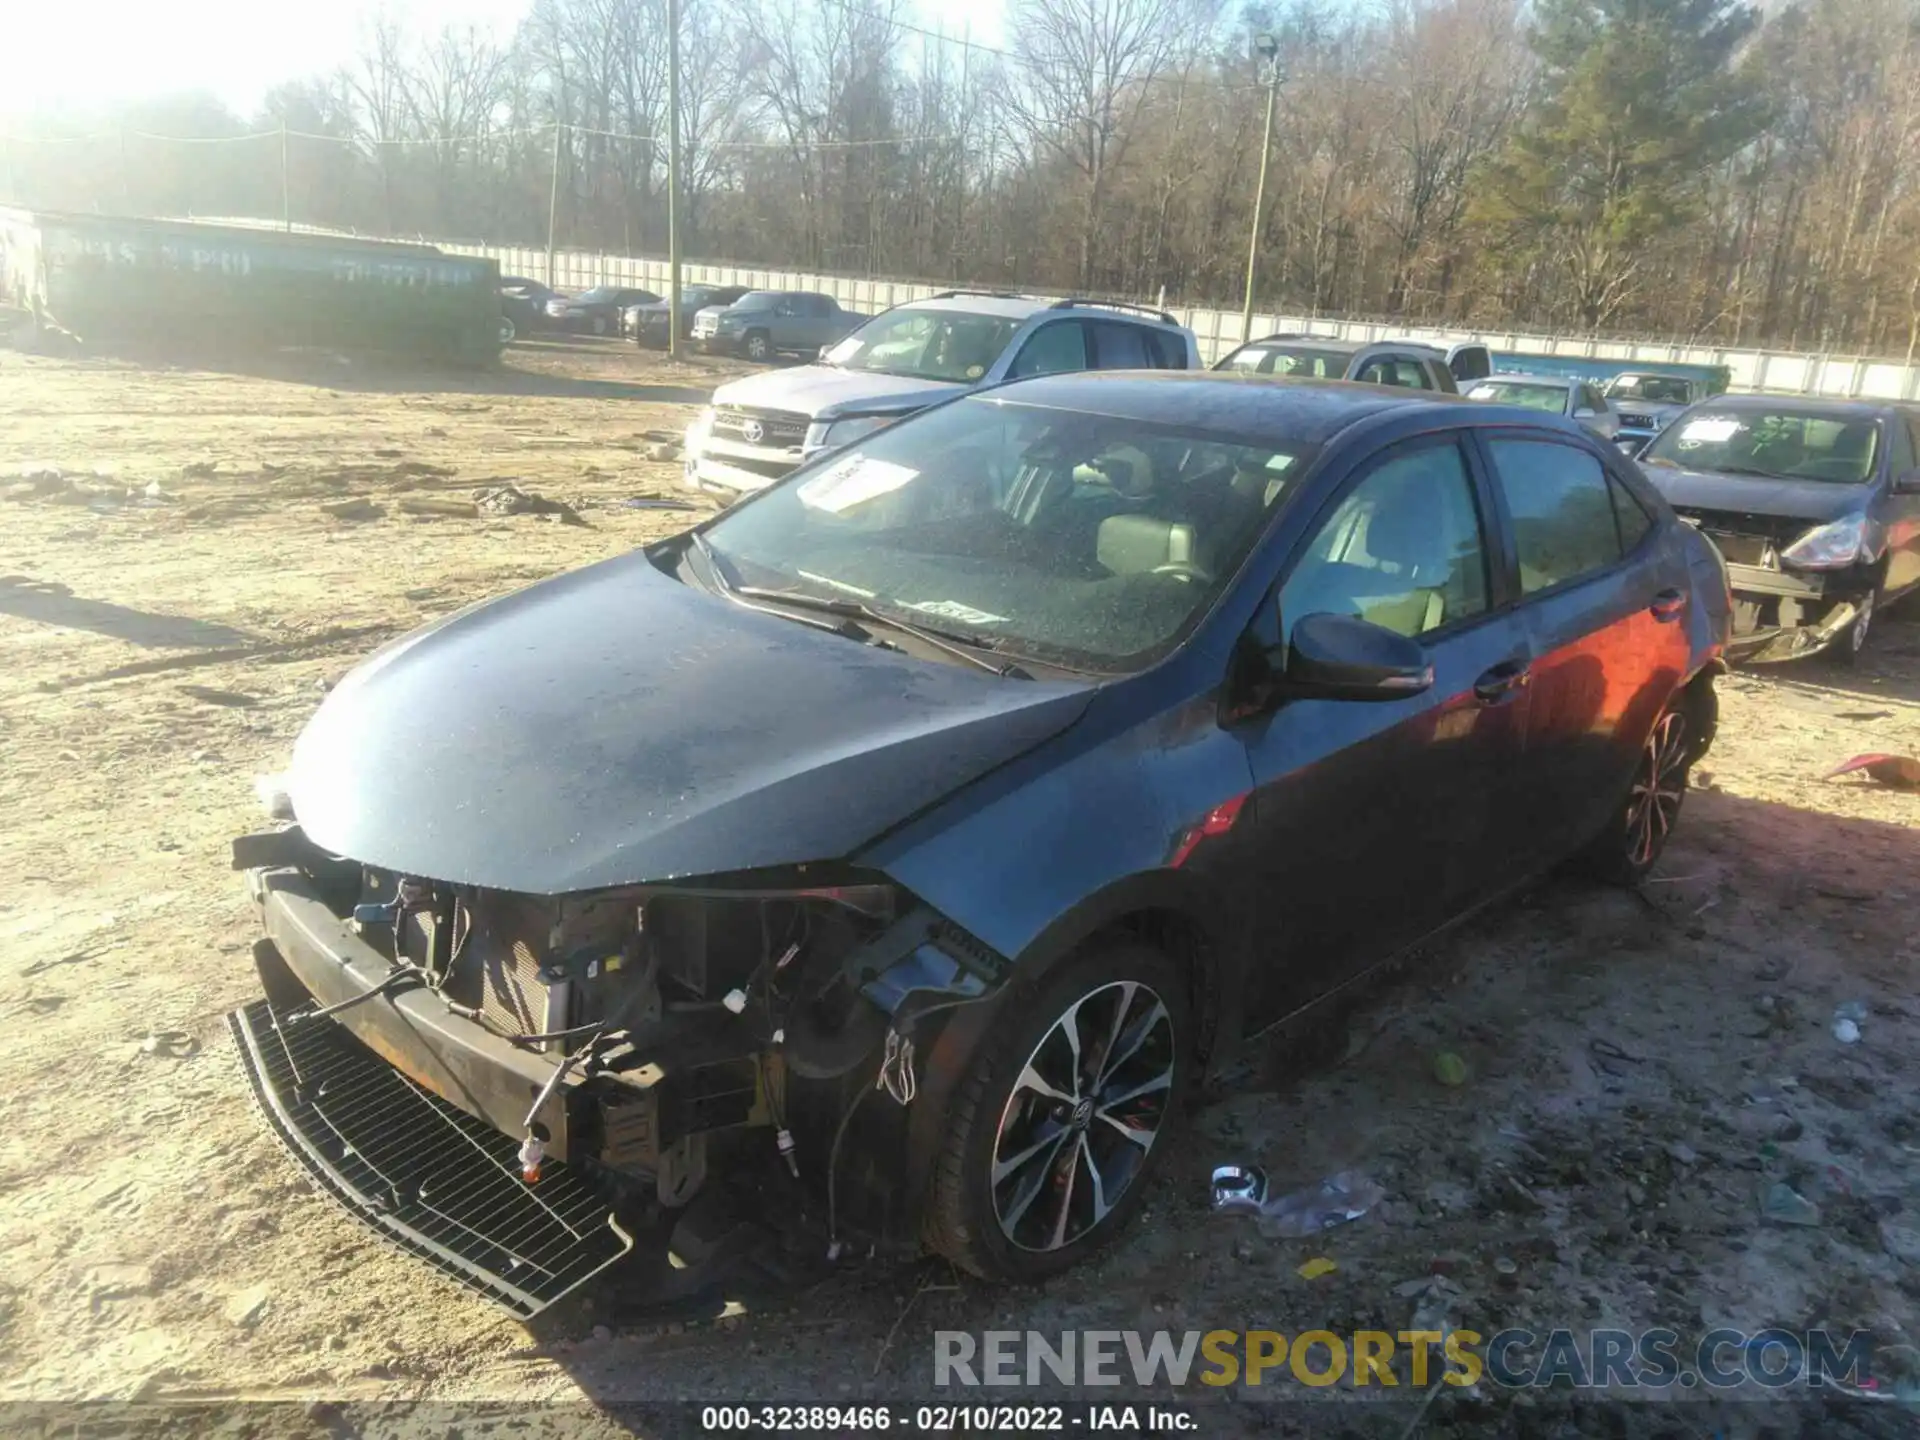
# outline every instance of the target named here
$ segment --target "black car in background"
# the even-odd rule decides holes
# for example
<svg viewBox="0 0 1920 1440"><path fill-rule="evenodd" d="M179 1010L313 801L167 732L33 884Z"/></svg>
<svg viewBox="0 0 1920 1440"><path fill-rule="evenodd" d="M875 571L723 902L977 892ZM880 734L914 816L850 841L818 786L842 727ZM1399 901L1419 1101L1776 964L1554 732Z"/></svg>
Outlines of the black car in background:
<svg viewBox="0 0 1920 1440"><path fill-rule="evenodd" d="M622 313L621 332L643 348L667 348L670 328L670 304L667 297L628 306ZM681 321L681 339L691 338L694 318L698 311L709 306L728 306L748 293L748 287L727 285L689 285L682 288Z"/></svg>
<svg viewBox="0 0 1920 1440"><path fill-rule="evenodd" d="M568 332L610 336L619 332L622 311L628 306L656 302L659 298L653 291L628 287L598 286L573 296L554 295L547 303L546 312L554 327Z"/></svg>
<svg viewBox="0 0 1920 1440"><path fill-rule="evenodd" d="M1166 371L1059 374L965 394L820 457L693 531L455 614L376 653L332 689L298 741L279 810L297 819L234 844L262 914L261 999L231 1017L241 1053L274 1126L330 1192L368 1224L521 1314L533 1313L640 1246L661 1275L682 1207L774 1216L823 1255L926 1243L980 1276L1019 1282L1061 1271L1113 1237L1134 1211L1191 1093L1284 1019L1312 1009L1477 908L1565 860L1632 882L1658 860L1713 731L1727 598L1721 560L1622 456L1568 421L1505 407L1341 384Z"/></svg>
<svg viewBox="0 0 1920 1440"><path fill-rule="evenodd" d="M1876 611L1920 585L1920 405L1751 394L1718 396L1694 406L1667 423L1639 457L1647 475L1681 515L1709 535L1728 561L1735 602L1733 654L1738 658L1776 661L1823 651L1841 663L1853 663L1866 643Z"/></svg>
<svg viewBox="0 0 1920 1440"><path fill-rule="evenodd" d="M544 283L523 277L503 276L499 284L503 319L512 327L510 332L503 327L503 340L510 343L513 338L531 334L547 325L547 304L560 296Z"/></svg>

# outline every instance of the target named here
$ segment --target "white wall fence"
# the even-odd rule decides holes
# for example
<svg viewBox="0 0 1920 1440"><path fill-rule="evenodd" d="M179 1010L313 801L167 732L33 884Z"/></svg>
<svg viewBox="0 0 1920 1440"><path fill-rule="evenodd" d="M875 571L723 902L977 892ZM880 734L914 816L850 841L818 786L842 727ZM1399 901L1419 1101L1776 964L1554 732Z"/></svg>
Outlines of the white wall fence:
<svg viewBox="0 0 1920 1440"><path fill-rule="evenodd" d="M1510 332L1415 328L1380 323L1255 313L1253 334L1295 331L1359 340L1405 338L1445 345L1471 340L1486 343L1491 350L1622 362L1622 367L1657 362L1728 366L1735 390L1775 390L1813 395L1920 401L1920 364L1808 353L1720 349L1708 346L1602 340ZM706 283L825 292L850 309L867 313L940 292L938 285L746 267L682 264L683 283ZM555 252L551 285L567 291L603 284L665 290L668 268L665 260L574 251ZM1196 333L1203 358L1211 364L1241 339L1241 315L1236 311L1167 307ZM439 242L449 252L496 259L504 273L547 280L547 252L540 248L479 246Z"/></svg>

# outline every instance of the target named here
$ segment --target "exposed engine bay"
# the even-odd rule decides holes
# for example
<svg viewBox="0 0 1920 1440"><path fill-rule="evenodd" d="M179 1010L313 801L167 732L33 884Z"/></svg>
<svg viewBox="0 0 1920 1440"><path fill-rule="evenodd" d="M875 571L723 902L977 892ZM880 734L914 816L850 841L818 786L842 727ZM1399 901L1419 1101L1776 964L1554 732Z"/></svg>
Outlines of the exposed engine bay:
<svg viewBox="0 0 1920 1440"><path fill-rule="evenodd" d="M579 896L530 896L393 874L324 853L293 825L235 841L234 867L246 870L271 940L259 961L271 1012L241 1036L269 1111L276 1052L290 1077L275 1124L296 1148L316 1148L331 1169L384 1143L411 1157L416 1150L385 1135L356 1134L322 1087L301 1086L295 1040L320 1026L349 1033L414 1089L485 1123L506 1143L490 1168L514 1172L531 1197L561 1167L623 1215L655 1215L686 1205L742 1154L777 1160L796 1192L788 1208L818 1214L831 1248L849 1225L870 1240L903 1222L887 1196L874 1196L875 1153L896 1148L906 1128L896 1116L914 1101L923 1053L946 1013L992 994L1002 977L999 957L884 879L824 864L681 885L644 885ZM423 1176L406 1196L384 1170L370 1188L387 1191L385 1222L447 1181ZM864 1118L860 1185L842 1155L855 1107L876 1092L888 1096ZM522 1256L508 1244L509 1261L455 1257L486 1270L513 1269ZM295 1104L312 1106L318 1119L293 1119ZM490 1228L466 1217L458 1229Z"/></svg>
<svg viewBox="0 0 1920 1440"><path fill-rule="evenodd" d="M1733 633L1730 649L1740 659L1758 661L1791 659L1820 649L1855 620L1861 599L1873 595L1879 580L1874 566L1863 562L1844 569L1808 569L1795 567L1783 554L1811 529L1811 522L1791 517L1703 510L1678 505L1675 510L1715 544L1725 560L1733 595Z"/></svg>

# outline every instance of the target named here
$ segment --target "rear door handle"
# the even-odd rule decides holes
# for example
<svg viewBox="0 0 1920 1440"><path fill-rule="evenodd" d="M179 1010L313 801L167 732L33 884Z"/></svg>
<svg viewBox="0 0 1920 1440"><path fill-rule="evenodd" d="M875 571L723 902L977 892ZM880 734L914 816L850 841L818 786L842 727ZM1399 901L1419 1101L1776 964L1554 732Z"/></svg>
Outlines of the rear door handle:
<svg viewBox="0 0 1920 1440"><path fill-rule="evenodd" d="M1687 592L1678 588L1667 588L1658 593L1654 598L1649 608L1655 619L1661 621L1670 621L1678 617L1684 609L1688 600Z"/></svg>
<svg viewBox="0 0 1920 1440"><path fill-rule="evenodd" d="M1503 703L1530 682L1530 665L1525 660L1512 660L1492 667L1478 678L1473 687L1475 696L1482 702L1488 704Z"/></svg>

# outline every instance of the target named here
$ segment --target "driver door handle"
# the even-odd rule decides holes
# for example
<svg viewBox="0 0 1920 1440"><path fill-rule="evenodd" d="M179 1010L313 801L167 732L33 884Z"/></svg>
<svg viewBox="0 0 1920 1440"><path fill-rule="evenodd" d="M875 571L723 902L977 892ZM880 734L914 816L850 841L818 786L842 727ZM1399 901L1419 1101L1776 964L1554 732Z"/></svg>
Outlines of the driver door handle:
<svg viewBox="0 0 1920 1440"><path fill-rule="evenodd" d="M1530 683L1530 663L1517 659L1501 663L1485 671L1475 682L1473 688L1476 698L1488 705L1498 704L1510 699Z"/></svg>
<svg viewBox="0 0 1920 1440"><path fill-rule="evenodd" d="M1677 618L1685 608L1688 598L1686 590L1671 587L1658 592L1649 607L1651 613L1657 621L1670 621Z"/></svg>

